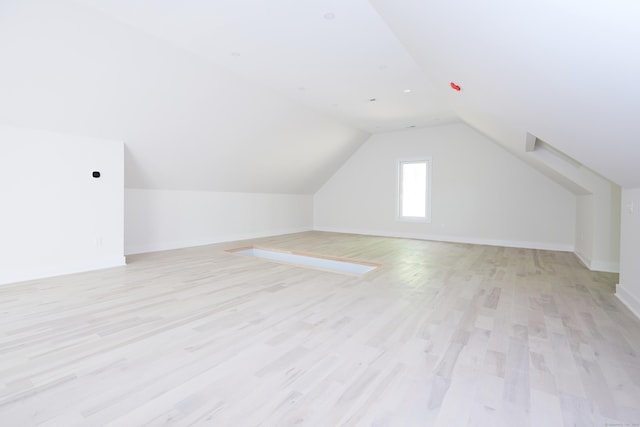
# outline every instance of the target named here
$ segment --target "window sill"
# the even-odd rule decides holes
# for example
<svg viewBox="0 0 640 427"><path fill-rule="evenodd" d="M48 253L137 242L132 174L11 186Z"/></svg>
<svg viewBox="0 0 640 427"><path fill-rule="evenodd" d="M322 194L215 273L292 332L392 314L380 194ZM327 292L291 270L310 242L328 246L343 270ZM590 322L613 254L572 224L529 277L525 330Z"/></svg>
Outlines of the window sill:
<svg viewBox="0 0 640 427"><path fill-rule="evenodd" d="M430 218L420 217L396 217L396 221L401 222L423 223L431 223L431 222Z"/></svg>

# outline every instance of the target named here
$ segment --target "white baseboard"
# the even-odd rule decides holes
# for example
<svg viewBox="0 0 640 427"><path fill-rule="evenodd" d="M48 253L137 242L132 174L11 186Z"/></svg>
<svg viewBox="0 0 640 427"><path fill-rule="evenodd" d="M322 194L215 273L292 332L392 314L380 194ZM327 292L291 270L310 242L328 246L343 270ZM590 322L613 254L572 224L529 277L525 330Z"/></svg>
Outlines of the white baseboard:
<svg viewBox="0 0 640 427"><path fill-rule="evenodd" d="M0 285L3 285L40 279L78 273L103 269L122 266L126 265L126 260L124 256L105 258L77 263L68 263L56 265L38 266L35 268L31 267L26 271L21 271L0 275Z"/></svg>
<svg viewBox="0 0 640 427"><path fill-rule="evenodd" d="M581 252L577 250L573 252L575 253L574 254L578 259L585 267L590 269L591 261L588 257Z"/></svg>
<svg viewBox="0 0 640 427"><path fill-rule="evenodd" d="M318 226L314 226L314 230L319 231L366 235L388 237L405 238L446 242L508 247L559 251L568 252L574 252L574 246L568 245L540 242L502 240L455 236L433 235L414 233L404 233L392 231L367 230L361 229L348 229Z"/></svg>
<svg viewBox="0 0 640 427"><path fill-rule="evenodd" d="M629 292L621 285L617 283L615 296L639 319L640 319L640 299L639 299Z"/></svg>
<svg viewBox="0 0 640 427"><path fill-rule="evenodd" d="M280 235L291 234L300 232L311 231L312 227L300 227L296 228L281 229L259 232L210 236L197 239L178 241L149 243L143 244L137 244L127 245L125 242L125 254L129 255L192 247L228 242L246 240L273 236Z"/></svg>
<svg viewBox="0 0 640 427"><path fill-rule="evenodd" d="M604 261L592 260L580 252L578 251L573 252L576 256L585 267L592 271L605 272L615 273L619 273L619 263L613 262Z"/></svg>
<svg viewBox="0 0 640 427"><path fill-rule="evenodd" d="M619 263L610 262L604 261L598 261L596 260L591 262L591 265L587 267L593 271L604 272L615 273L619 273L620 271Z"/></svg>

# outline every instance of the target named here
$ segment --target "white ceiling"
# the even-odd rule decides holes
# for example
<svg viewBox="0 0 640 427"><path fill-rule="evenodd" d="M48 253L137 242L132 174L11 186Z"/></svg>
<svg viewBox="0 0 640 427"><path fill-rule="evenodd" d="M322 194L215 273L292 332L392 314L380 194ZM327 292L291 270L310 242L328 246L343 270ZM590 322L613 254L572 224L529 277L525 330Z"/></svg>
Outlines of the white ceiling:
<svg viewBox="0 0 640 427"><path fill-rule="evenodd" d="M147 32L315 108L372 133L434 124L458 117L518 153L528 131L623 186L640 186L640 168L634 163L640 156L635 122L640 115L640 24L640 3L633 0L542 0L533 2L456 0L438 1L410 0L336 0L314 1L288 0L185 0L178 2L150 0L78 0ZM448 86L454 80L464 88L459 94Z"/></svg>
<svg viewBox="0 0 640 427"><path fill-rule="evenodd" d="M0 67L0 122L122 139L128 144L127 187L270 192L314 192L370 134L462 120L526 160L525 143L527 132L624 187L640 187L640 146L636 123L640 115L640 2L633 0L539 0L534 2L453 0L180 0L3 0L0 4L0 57L12 67ZM463 88L457 93L448 86L453 80Z"/></svg>
<svg viewBox="0 0 640 427"><path fill-rule="evenodd" d="M348 123L317 111L185 50L136 28L124 24L104 13L69 0L1 0L0 12L0 123L125 141L125 184L127 188L265 193L314 193L370 135Z"/></svg>
<svg viewBox="0 0 640 427"><path fill-rule="evenodd" d="M425 126L452 120L454 116L437 97L433 85L376 11L367 0L333 0L317 1L285 0L268 1L260 0L183 0L178 2L150 0L76 0L108 14L126 23L238 73L252 81L274 89L297 101L340 118L366 131L377 132L401 129L411 126Z"/></svg>
<svg viewBox="0 0 640 427"><path fill-rule="evenodd" d="M428 1L418 0L371 0L392 29L437 87L447 93L444 83L452 78L464 88L458 95L448 94L449 105L461 119L505 145L523 150L527 131L620 185L630 187L640 187L640 146L637 123L640 113L640 2L632 0L542 0L527 2L503 0L486 0L481 2L469 0Z"/></svg>

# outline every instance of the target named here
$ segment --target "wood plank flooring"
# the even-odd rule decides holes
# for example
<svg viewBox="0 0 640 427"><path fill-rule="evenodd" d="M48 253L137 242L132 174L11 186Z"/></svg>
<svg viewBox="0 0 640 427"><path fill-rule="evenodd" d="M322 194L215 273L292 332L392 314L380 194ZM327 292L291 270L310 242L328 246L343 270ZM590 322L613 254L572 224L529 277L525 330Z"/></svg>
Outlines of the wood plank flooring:
<svg viewBox="0 0 640 427"><path fill-rule="evenodd" d="M0 287L0 426L360 426L595 426L640 424L640 322L613 296L617 275L589 272L569 253L314 232L132 256L125 267L10 285ZM223 251L246 243L381 263L383 267L361 278L231 255Z"/></svg>

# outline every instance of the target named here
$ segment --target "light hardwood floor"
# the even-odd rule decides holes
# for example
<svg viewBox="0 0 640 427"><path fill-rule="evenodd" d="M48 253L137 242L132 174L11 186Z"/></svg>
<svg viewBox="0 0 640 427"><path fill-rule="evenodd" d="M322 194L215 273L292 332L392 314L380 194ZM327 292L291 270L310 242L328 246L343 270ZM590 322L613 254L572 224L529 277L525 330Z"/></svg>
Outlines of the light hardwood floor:
<svg viewBox="0 0 640 427"><path fill-rule="evenodd" d="M595 426L640 424L640 322L613 296L617 275L589 272L569 253L311 232L284 236L132 256L125 267L0 287L0 426L144 426L148 425L279 426ZM313 270L228 254L223 250L248 244L379 262L384 266L363 278Z"/></svg>

